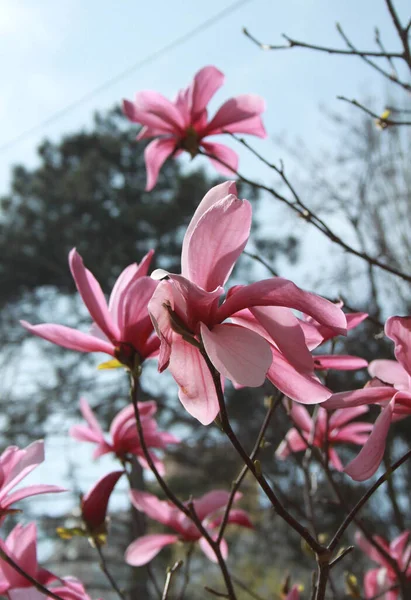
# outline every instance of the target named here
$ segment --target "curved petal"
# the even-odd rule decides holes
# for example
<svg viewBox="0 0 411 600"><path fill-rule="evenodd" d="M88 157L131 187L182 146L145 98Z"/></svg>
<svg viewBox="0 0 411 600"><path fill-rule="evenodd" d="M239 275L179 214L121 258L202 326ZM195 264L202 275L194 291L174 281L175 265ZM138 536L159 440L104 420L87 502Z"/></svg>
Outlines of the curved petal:
<svg viewBox="0 0 411 600"><path fill-rule="evenodd" d="M173 343L171 357L170 356L169 368L175 380L179 386L179 398L186 410L204 425L210 424L216 417L219 411L219 406L215 388L212 377L206 364L198 349L182 339L180 336L175 336Z"/></svg>
<svg viewBox="0 0 411 600"><path fill-rule="evenodd" d="M52 324L46 324L32 325L25 321L20 321L21 325L31 333L48 341L68 349L83 352L102 352L114 356L114 346L108 342L91 335L83 333L74 329L62 325Z"/></svg>
<svg viewBox="0 0 411 600"><path fill-rule="evenodd" d="M208 125L206 131L206 135L213 135L226 132L251 134L260 137L266 137L266 132L259 116L265 109L265 102L261 97L251 94L244 94L228 100L222 105Z"/></svg>
<svg viewBox="0 0 411 600"><path fill-rule="evenodd" d="M178 536L170 534L153 534L151 535L147 535L139 538L130 544L127 549L125 555L125 559L126 563L132 566L141 566L146 564L152 560L160 551L163 547L178 542Z"/></svg>
<svg viewBox="0 0 411 600"><path fill-rule="evenodd" d="M236 152L230 148L222 144L201 141L201 144L214 168L223 175L231 177L236 175L238 168L238 156Z"/></svg>
<svg viewBox="0 0 411 600"><path fill-rule="evenodd" d="M235 324L223 324L214 326L211 331L203 324L201 324L201 334L205 349L211 361L217 370L224 376L244 386L257 387L263 384L272 361L272 356L269 343L256 333L250 330Z"/></svg>
<svg viewBox="0 0 411 600"><path fill-rule="evenodd" d="M193 124L201 116L207 105L218 89L223 85L225 77L223 73L213 66L206 66L197 72L190 87L191 103L191 118Z"/></svg>
<svg viewBox="0 0 411 600"><path fill-rule="evenodd" d="M291 453L303 451L307 448L307 443L305 442L297 429L291 428L287 433L284 439L280 444L276 450L275 455L282 460L288 457ZM302 434L308 438L308 433L304 432L301 432Z"/></svg>
<svg viewBox="0 0 411 600"><path fill-rule="evenodd" d="M156 91L147 90L136 93L134 104L127 100L123 100L123 109L127 117L133 122L156 129L164 134L178 134L183 132L185 123L182 116L173 102L169 100Z"/></svg>
<svg viewBox="0 0 411 600"><path fill-rule="evenodd" d="M376 387L370 386L357 390L335 393L323 405L327 410L334 409L342 409L356 407L369 404L377 404L384 401L389 400L397 393L397 389L387 386Z"/></svg>
<svg viewBox="0 0 411 600"><path fill-rule="evenodd" d="M146 148L144 154L147 173L147 181L145 190L148 191L152 190L156 184L159 172L164 163L173 152L176 147L176 140L172 138L160 138L152 141Z"/></svg>
<svg viewBox="0 0 411 600"><path fill-rule="evenodd" d="M150 493L132 489L130 492L130 498L133 505L138 511L142 512L152 519L167 526L175 527L176 515L176 509L166 501L162 501Z"/></svg>
<svg viewBox="0 0 411 600"><path fill-rule="evenodd" d="M312 373L314 366L314 360L306 345L304 335L299 321L289 308L275 306L267 307L255 307L250 310L257 320L264 328L286 359L299 371Z"/></svg>
<svg viewBox="0 0 411 600"><path fill-rule="evenodd" d="M103 441L101 435L92 430L86 425L75 425L69 428L69 435L75 439L80 441L84 441L94 443L99 443Z"/></svg>
<svg viewBox="0 0 411 600"><path fill-rule="evenodd" d="M306 404L315 404L323 402L331 396L331 391L323 385L314 377L300 373L285 359L279 351L272 347L273 360L270 369L268 370L267 377L278 389L293 400Z"/></svg>
<svg viewBox="0 0 411 600"><path fill-rule="evenodd" d="M393 385L398 389L404 390L410 388L410 380L407 372L400 363L394 360L382 359L378 359L371 362L368 369L369 373L372 377L376 377L385 383Z"/></svg>
<svg viewBox="0 0 411 600"><path fill-rule="evenodd" d="M385 328L385 333L395 344L395 348L394 352L397 360L402 365L409 375L411 375L411 317L403 317L393 316L386 321Z"/></svg>
<svg viewBox="0 0 411 600"><path fill-rule="evenodd" d="M42 484L35 484L37 485L32 485L21 488L9 495L5 499L1 501L1 506L3 509L8 507L17 502L25 498L37 495L48 493L56 493L67 492L68 490L59 486Z"/></svg>
<svg viewBox="0 0 411 600"><path fill-rule="evenodd" d="M249 514L245 510L241 509L234 508L230 510L229 515L227 521L228 524L234 524L239 525L246 528L253 529L255 528L251 521ZM212 529L216 528L220 526L223 520L223 515L220 515L208 523L208 527Z"/></svg>
<svg viewBox="0 0 411 600"><path fill-rule="evenodd" d="M205 212L215 204L230 195L237 196L237 190L235 182L231 181L226 181L210 189L199 204L189 224L185 233L182 246L181 267L181 274L185 277L190 278L188 262L188 249L191 236L198 222Z"/></svg>
<svg viewBox="0 0 411 600"><path fill-rule="evenodd" d="M329 422L329 426L330 430L336 429L341 427L345 425L354 419L368 412L370 408L366 405L356 407L352 408L348 408L337 410L330 416Z"/></svg>
<svg viewBox="0 0 411 600"><path fill-rule="evenodd" d="M335 333L346 334L346 319L344 314L338 306L315 294L302 290L290 281L279 277L274 277L270 279L260 281L252 284L237 288L220 307L218 313L219 320L223 321L231 315L243 309L258 306L283 306L295 309L310 315L321 323L334 329Z"/></svg>
<svg viewBox="0 0 411 600"><path fill-rule="evenodd" d="M194 500L193 502L197 516L202 521L207 517L218 510L224 508L227 504L230 497L230 493L224 490L214 490L205 494L200 498ZM241 494L235 499L238 500L241 498Z"/></svg>
<svg viewBox="0 0 411 600"><path fill-rule="evenodd" d="M112 320L105 297L99 284L91 272L85 268L81 257L74 247L69 254L69 261L70 269L78 291L93 320L109 339L118 339L119 335L119 330Z"/></svg>
<svg viewBox="0 0 411 600"><path fill-rule="evenodd" d="M119 320L122 324L122 341L130 343L144 356L144 344L154 329L148 311L148 305L157 287L158 283L149 277L145 276L137 279L130 284L123 296L121 304L119 306Z"/></svg>
<svg viewBox="0 0 411 600"><path fill-rule="evenodd" d="M305 407L300 404L293 402L290 410L288 414L292 421L297 425L299 429L308 433L311 431L313 424L311 417L309 413Z"/></svg>
<svg viewBox="0 0 411 600"><path fill-rule="evenodd" d="M368 361L359 357L348 355L314 355L315 369L322 370L332 369L339 370L355 370L368 367Z"/></svg>
<svg viewBox="0 0 411 600"><path fill-rule="evenodd" d="M101 437L104 442L104 436L103 431L91 408L86 399L83 396L80 400L80 410L84 419L85 419L90 429L101 436Z"/></svg>
<svg viewBox="0 0 411 600"><path fill-rule="evenodd" d="M88 493L83 496L81 503L81 507L82 517L88 527L92 530L97 529L105 522L108 504L112 492L119 479L124 473L124 471L114 471L100 478L94 486L90 489Z"/></svg>
<svg viewBox="0 0 411 600"><path fill-rule="evenodd" d="M216 564L218 561L213 550L205 538L201 537L199 541L200 548L208 559ZM226 541L223 538L220 543L220 547L221 553L225 560L228 556L228 549Z"/></svg>
<svg viewBox="0 0 411 600"><path fill-rule="evenodd" d="M366 443L356 458L349 463L345 469L345 471L350 477L356 481L364 481L373 475L377 470L381 462L385 450L386 440L391 423L395 402L395 398L393 398L380 414Z"/></svg>
<svg viewBox="0 0 411 600"><path fill-rule="evenodd" d="M200 218L191 234L188 244L187 253L186 277L192 282L207 291L213 291L219 286L224 285L232 270L236 261L246 245L250 233L252 217L252 211L250 203L246 200L239 200L235 195L229 195L209 208Z"/></svg>

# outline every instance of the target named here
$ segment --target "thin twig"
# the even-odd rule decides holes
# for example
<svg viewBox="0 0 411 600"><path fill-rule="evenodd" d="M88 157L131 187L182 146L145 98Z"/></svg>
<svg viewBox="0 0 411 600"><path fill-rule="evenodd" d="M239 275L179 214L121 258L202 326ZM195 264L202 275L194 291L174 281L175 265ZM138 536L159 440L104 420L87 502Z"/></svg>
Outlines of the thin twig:
<svg viewBox="0 0 411 600"><path fill-rule="evenodd" d="M110 584L113 590L118 596L122 600L127 600L124 594L118 586L115 580L111 574L109 570L103 553L99 541L96 539L94 539L94 545L96 549L100 559L100 567Z"/></svg>
<svg viewBox="0 0 411 600"><path fill-rule="evenodd" d="M370 109L354 99L350 99L344 96L337 96L337 99L348 103L363 111L365 113L383 124L387 127L390 126L411 126L411 121L401 121L393 120L388 118L383 118L379 115Z"/></svg>
<svg viewBox="0 0 411 600"><path fill-rule="evenodd" d="M183 563L183 561L181 560L176 562L173 566L167 569L167 571L165 583L163 593L161 599L162 600L167 600L173 576L181 567Z"/></svg>

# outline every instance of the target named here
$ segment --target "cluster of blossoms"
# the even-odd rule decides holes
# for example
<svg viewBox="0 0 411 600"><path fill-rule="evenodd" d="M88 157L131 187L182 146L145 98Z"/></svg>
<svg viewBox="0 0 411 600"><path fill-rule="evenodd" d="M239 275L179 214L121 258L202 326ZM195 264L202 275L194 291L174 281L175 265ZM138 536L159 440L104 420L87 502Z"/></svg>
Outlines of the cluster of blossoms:
<svg viewBox="0 0 411 600"><path fill-rule="evenodd" d="M291 401L289 415L293 425L275 454L281 459L308 448L318 448L339 472L345 468L334 446L350 443L364 447L344 471L354 479L363 481L375 473L381 461L390 424L411 414L411 317L390 317L384 331L395 344L395 360L377 360L368 365L361 357L318 353L319 346L359 325L368 315L364 313L344 314L342 306L300 288L281 276L226 289L227 281L249 238L252 220L251 203L238 197L235 183L230 180L211 189L199 204L186 231L182 245L180 275L158 270L149 275L153 249L139 263L128 266L117 279L108 302L99 284L75 249L70 252L69 263L75 284L93 323L88 333L57 324L22 325L32 334L71 350L83 352L103 352L138 378L146 359L157 360L159 373L168 369L177 384L179 399L186 410L205 426L213 422L221 410L221 395L228 379L235 387L260 387L267 379ZM165 158L185 150L193 156L203 150L221 171L236 172L238 155L224 145L203 141L208 136L225 133L244 133L265 137L261 116L265 103L257 96L245 95L227 101L209 121L206 106L225 78L215 67L206 67L197 73L191 85L170 102L156 92L139 92L133 104L125 100L124 111L132 121L143 125L138 138L157 138L146 147L147 190L153 187ZM161 476L166 467L155 451L180 442L173 434L159 430L154 416L158 407L153 400L124 407L113 420L107 437L87 401L81 398L80 409L87 424L74 425L69 432L74 439L95 444L94 458L110 453L122 466L101 478L81 500L82 533L99 545L106 534L106 516L110 496L121 477L127 473L127 466L135 457L143 469L152 468ZM143 535L130 544L124 557L127 563L136 567L150 562L164 546L180 542L197 543L212 562L227 557L227 544L219 532L221 525L234 524L247 528L253 527L249 514L234 505L242 496L217 489L182 505L186 511L141 490L130 490L131 504L139 511L175 532ZM71 577L62 579L37 565L35 525L17 525L0 545L4 554L41 586L48 586L64 600L89 600L82 584ZM10 446L0 458L0 517L3 522L17 501L36 494L65 491L54 486L38 485L10 492L43 458L43 442L36 442L23 451ZM12 600L44 598L42 592L2 557L0 561L0 591ZM367 573L364 586L367 599L396 583L397 574L381 555L359 537L358 546L381 566ZM353 370L367 367L372 378L364 389L334 394L321 379L321 373L330 369ZM402 569L410 563L409 531L389 544L379 541ZM355 419L367 413L370 403L383 407L375 425ZM300 592L296 584L287 593L287 600L299 600ZM397 591L386 593L386 600L397 598ZM312 414L302 405L319 405ZM196 514L197 522L188 516L189 508ZM218 553L212 543L217 538ZM136 411L140 429L136 429ZM405 575L411 578L411 566Z"/></svg>

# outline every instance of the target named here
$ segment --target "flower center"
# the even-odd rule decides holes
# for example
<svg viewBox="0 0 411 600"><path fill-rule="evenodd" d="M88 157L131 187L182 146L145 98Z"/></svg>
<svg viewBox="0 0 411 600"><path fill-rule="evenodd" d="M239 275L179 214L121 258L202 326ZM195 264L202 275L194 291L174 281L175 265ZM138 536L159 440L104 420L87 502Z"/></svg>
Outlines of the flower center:
<svg viewBox="0 0 411 600"><path fill-rule="evenodd" d="M185 137L181 141L181 148L189 152L193 159L198 153L199 147L199 136L193 126L189 126L185 133Z"/></svg>

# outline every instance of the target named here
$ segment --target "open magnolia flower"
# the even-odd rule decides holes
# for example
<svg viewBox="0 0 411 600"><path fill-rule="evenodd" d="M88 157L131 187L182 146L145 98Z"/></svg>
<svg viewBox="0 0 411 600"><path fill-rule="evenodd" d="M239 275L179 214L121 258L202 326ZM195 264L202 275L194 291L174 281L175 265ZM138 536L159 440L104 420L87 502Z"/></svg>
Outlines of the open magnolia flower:
<svg viewBox="0 0 411 600"><path fill-rule="evenodd" d="M275 455L284 460L292 452L304 451L310 445L323 450L327 449L330 462L339 471L343 471L343 466L335 449L336 445L350 443L363 446L367 441L369 433L373 427L371 423L352 421L368 411L368 407L364 406L348 409L335 411L332 415L328 416L326 409L319 407L316 419L312 419L306 408L293 402L289 415L292 421L296 424L297 428L291 428L277 450Z"/></svg>
<svg viewBox="0 0 411 600"><path fill-rule="evenodd" d="M13 488L23 479L44 461L44 443L42 439L34 442L24 449L20 449L15 446L10 446L4 451L0 457L0 524L8 513L14 511L10 507L15 503L25 498L40 494L62 492L66 489L53 485L37 484L24 487L12 492Z"/></svg>
<svg viewBox="0 0 411 600"><path fill-rule="evenodd" d="M191 542L198 542L205 555L214 562L218 562L214 552L193 521L168 501L161 501L155 496L148 493L135 490L131 490L130 494L132 503L136 509L144 513L152 519L175 530L178 534L152 534L141 537L130 544L126 551L126 562L133 566L140 566L147 563L158 554L163 547L180 541ZM222 490L214 490L197 499L193 500L194 509L199 519L212 536L217 533L222 521L224 510L231 494ZM244 510L232 508L229 513L227 522L249 528L254 528L248 515ZM225 559L228 553L227 542L222 538L220 545L222 555ZM235 502L241 499L241 493L236 493Z"/></svg>
<svg viewBox="0 0 411 600"><path fill-rule="evenodd" d="M80 410L88 425L76 425L71 427L70 434L74 439L98 444L93 453L94 459L110 452L122 461L127 460L129 455L135 455L143 468L148 468L137 430L133 405L127 406L119 412L113 420L110 427L110 435L111 439L107 441L103 431L87 401L83 397L80 401ZM157 424L153 416L156 412L157 408L156 402L152 401L138 403L142 427L144 434L144 439L148 448L155 448L164 449L166 445L179 443L180 440L171 434L157 430ZM160 474L164 474L164 465L155 455L150 454Z"/></svg>
<svg viewBox="0 0 411 600"><path fill-rule="evenodd" d="M91 600L89 595L85 591L83 584L73 577L60 578L37 564L37 530L34 522L24 526L18 524L11 532L5 541L0 540L1 549L25 572L41 584L52 591L64 600ZM4 594L10 600L45 600L46 596L41 592L26 578L18 572L2 558L0 558L0 594Z"/></svg>
<svg viewBox="0 0 411 600"><path fill-rule="evenodd" d="M174 103L157 92L151 91L143 91L136 94L134 103L124 99L123 106L124 112L131 121L144 125L136 139L157 138L148 145L145 151L145 159L147 171L147 192L155 186L159 172L166 159L171 155L186 150L193 158L201 149L209 156L215 168L225 175L232 176L238 166L238 156L234 151L222 144L203 141L206 137L226 133L237 133L253 135L264 138L266 134L260 115L265 109L265 101L256 95L246 94L233 98L225 102L209 122L207 112L207 105L215 93L224 84L224 75L216 67L208 66L199 71L188 88L180 90Z"/></svg>
<svg viewBox="0 0 411 600"><path fill-rule="evenodd" d="M121 274L114 285L108 305L100 285L89 270L85 268L81 257L74 248L69 255L69 265L79 293L94 322L89 334L62 325L52 324L33 325L21 320L22 325L33 334L63 347L82 352L103 352L115 357L122 363L130 366L137 357L139 362L156 355L159 343L152 326L147 310L147 304L156 286L156 282L146 275L153 255L153 250L145 256L139 265L135 263L128 266Z"/></svg>
<svg viewBox="0 0 411 600"><path fill-rule="evenodd" d="M355 538L357 544L360 548L371 560L379 565L379 567L368 571L365 575L364 580L364 590L366 598L381 598L381 600L397 600L399 597L399 589L389 589L399 583L397 575L389 561L367 540L357 531ZM405 572L405 577L408 582L411 582L411 565L410 560L411 556L410 531L404 531L390 543L380 536L374 536L374 538L379 544L397 563L400 571Z"/></svg>
<svg viewBox="0 0 411 600"><path fill-rule="evenodd" d="M149 310L161 342L159 361L160 372L168 367L179 386L179 397L185 408L203 424L210 424L220 409L213 379L204 357L205 353L218 373L239 385L255 387L263 384L266 376L282 391L295 400L308 403L317 403L326 400L332 393L314 376L314 360L307 346L299 320L290 309L302 311L337 333L346 333L346 318L340 308L319 296L302 290L290 281L276 277L244 286L236 286L225 292L223 287L247 242L251 226L251 207L248 200L239 200L234 182L226 182L211 189L199 205L187 229L182 246L182 275L175 275L162 271L153 272L153 277L162 278L149 303Z"/></svg>
<svg viewBox="0 0 411 600"><path fill-rule="evenodd" d="M324 405L327 409L342 408L349 408L369 404L381 405L383 409L376 421L368 440L356 458L348 464L345 470L354 480L362 481L372 476L378 468L384 455L387 437L391 423L411 415L411 317L403 317L393 316L388 319L385 326L385 333L395 344L394 352L397 360L376 360L371 362L369 366L369 373L373 378L366 387L362 389L334 394Z"/></svg>

